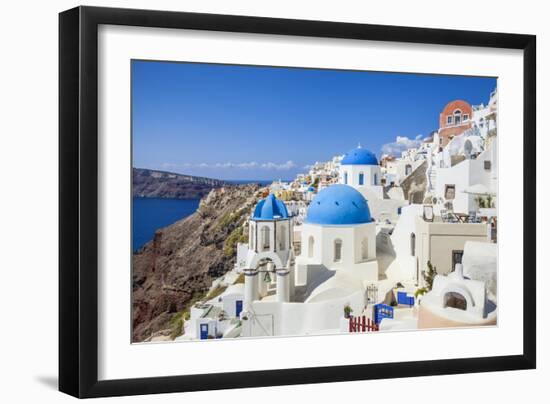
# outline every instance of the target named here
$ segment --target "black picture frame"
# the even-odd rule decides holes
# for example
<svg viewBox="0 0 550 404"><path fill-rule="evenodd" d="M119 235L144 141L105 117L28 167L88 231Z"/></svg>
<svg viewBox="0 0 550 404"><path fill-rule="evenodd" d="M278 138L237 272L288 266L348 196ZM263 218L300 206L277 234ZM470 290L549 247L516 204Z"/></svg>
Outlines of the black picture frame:
<svg viewBox="0 0 550 404"><path fill-rule="evenodd" d="M316 21L143 10L86 7L78 7L59 14L59 303L59 390L77 397L97 397L313 383L526 369L534 369L536 365L536 187L536 36L527 35L403 27ZM524 65L523 90L524 204L530 208L523 211L524 224L523 241L523 355L474 358L289 369L99 381L98 376L98 158L98 28L100 24L218 31L413 43L518 49L523 51Z"/></svg>

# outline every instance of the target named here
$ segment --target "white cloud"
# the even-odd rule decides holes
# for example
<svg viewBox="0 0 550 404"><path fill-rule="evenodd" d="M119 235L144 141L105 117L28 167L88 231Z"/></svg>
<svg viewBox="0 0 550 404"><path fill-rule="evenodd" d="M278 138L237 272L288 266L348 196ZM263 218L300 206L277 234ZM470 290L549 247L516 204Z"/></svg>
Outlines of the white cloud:
<svg viewBox="0 0 550 404"><path fill-rule="evenodd" d="M163 163L162 166L164 169L191 168L218 169L254 169L277 170L289 170L296 167L296 164L290 160L283 163L268 162L260 163L254 161L234 163L233 162L203 163L192 164L190 163L177 164L169 163Z"/></svg>
<svg viewBox="0 0 550 404"><path fill-rule="evenodd" d="M261 164L261 168L267 169L284 170L288 170L293 168L296 167L295 163L290 160L286 162L281 164L270 162L269 162Z"/></svg>
<svg viewBox="0 0 550 404"><path fill-rule="evenodd" d="M422 142L422 135L418 135L414 138L409 138L405 136L397 136L394 142L384 144L381 149L383 154L395 156L400 156L402 152L406 150L411 148L415 148L420 146Z"/></svg>

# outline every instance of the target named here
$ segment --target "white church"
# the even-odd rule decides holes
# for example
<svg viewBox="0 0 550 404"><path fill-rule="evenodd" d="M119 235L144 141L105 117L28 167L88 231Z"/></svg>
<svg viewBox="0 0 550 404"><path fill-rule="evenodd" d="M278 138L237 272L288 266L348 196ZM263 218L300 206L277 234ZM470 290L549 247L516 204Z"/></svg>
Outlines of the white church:
<svg viewBox="0 0 550 404"><path fill-rule="evenodd" d="M372 217L379 221L386 219L394 221L398 219L400 208L408 204L400 187L394 187L385 194L384 187L381 182L382 176L381 168L375 154L359 146L351 150L344 155L340 164L339 183L350 186L357 190L368 202Z"/></svg>
<svg viewBox="0 0 550 404"><path fill-rule="evenodd" d="M367 199L374 196L379 199L383 199L383 188L380 183L381 177L381 169L375 154L363 148L359 145L357 148L352 150L345 154L340 164L340 183L352 186L364 195Z"/></svg>

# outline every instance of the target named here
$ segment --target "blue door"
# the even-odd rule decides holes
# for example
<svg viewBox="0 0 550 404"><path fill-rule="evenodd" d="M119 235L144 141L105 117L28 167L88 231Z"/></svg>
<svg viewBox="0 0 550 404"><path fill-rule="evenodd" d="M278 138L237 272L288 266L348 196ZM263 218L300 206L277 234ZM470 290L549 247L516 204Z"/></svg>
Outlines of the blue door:
<svg viewBox="0 0 550 404"><path fill-rule="evenodd" d="M243 304L242 300L236 300L236 317L240 317L239 316L242 311L242 308Z"/></svg>
<svg viewBox="0 0 550 404"><path fill-rule="evenodd" d="M200 339L203 340L208 338L208 324L200 324Z"/></svg>

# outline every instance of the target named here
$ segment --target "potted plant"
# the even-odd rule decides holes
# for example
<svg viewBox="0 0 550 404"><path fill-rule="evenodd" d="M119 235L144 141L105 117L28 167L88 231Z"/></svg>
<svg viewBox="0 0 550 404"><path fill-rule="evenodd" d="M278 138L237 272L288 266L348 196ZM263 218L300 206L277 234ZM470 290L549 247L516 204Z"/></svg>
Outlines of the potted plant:
<svg viewBox="0 0 550 404"><path fill-rule="evenodd" d="M352 314L353 310L349 304L346 304L344 307L344 316L346 319L351 317L351 312Z"/></svg>

